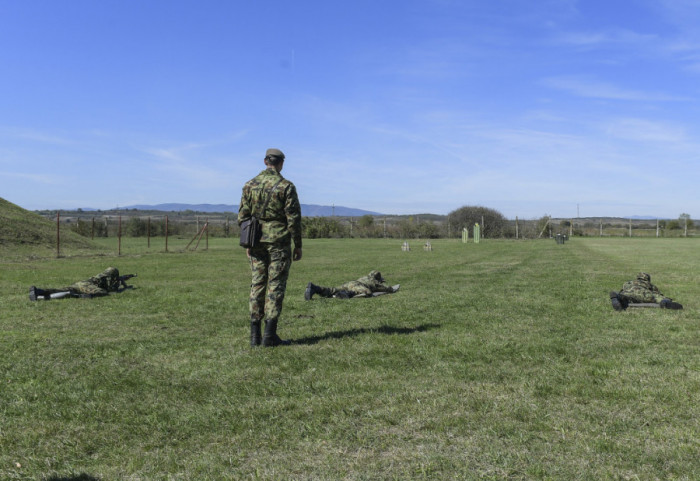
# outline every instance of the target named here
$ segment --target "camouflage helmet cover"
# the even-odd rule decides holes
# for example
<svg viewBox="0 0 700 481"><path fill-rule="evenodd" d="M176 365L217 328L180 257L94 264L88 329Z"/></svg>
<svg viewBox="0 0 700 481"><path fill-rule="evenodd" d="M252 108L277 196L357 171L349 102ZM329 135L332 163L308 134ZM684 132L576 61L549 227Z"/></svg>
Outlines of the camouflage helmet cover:
<svg viewBox="0 0 700 481"><path fill-rule="evenodd" d="M650 274L643 272L639 272L637 275L637 279L643 281L650 282Z"/></svg>
<svg viewBox="0 0 700 481"><path fill-rule="evenodd" d="M373 278L380 282L383 282L384 280L380 272L381 271L373 270L369 273L369 277L372 278Z"/></svg>

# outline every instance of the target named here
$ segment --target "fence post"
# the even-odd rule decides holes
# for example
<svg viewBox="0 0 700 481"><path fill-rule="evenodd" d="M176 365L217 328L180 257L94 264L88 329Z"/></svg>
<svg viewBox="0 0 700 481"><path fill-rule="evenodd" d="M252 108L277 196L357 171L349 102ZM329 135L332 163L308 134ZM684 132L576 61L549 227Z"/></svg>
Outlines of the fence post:
<svg viewBox="0 0 700 481"><path fill-rule="evenodd" d="M165 252L168 252L168 217L166 214L165 219Z"/></svg>
<svg viewBox="0 0 700 481"><path fill-rule="evenodd" d="M61 212L57 211L56 216L56 256L60 258L60 213Z"/></svg>
<svg viewBox="0 0 700 481"><path fill-rule="evenodd" d="M147 225L147 246L150 250L150 236L151 228L150 230L151 224L151 218L149 215Z"/></svg>
<svg viewBox="0 0 700 481"><path fill-rule="evenodd" d="M121 253L121 246L122 226L122 222L121 215L119 215L118 220L118 254L120 257Z"/></svg>

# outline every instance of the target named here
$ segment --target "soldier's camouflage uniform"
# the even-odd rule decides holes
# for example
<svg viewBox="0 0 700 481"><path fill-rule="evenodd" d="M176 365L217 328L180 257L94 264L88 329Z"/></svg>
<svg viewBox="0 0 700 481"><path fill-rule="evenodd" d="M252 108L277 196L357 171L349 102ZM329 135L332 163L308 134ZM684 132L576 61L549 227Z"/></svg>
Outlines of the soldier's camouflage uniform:
<svg viewBox="0 0 700 481"><path fill-rule="evenodd" d="M112 292L118 291L120 283L119 278L119 272L117 268L109 267L99 274L88 279L77 282L69 286L57 289L42 289L43 293L47 295L55 294L63 292L69 292L74 296L83 296L90 297L105 296Z"/></svg>
<svg viewBox="0 0 700 481"><path fill-rule="evenodd" d="M635 279L624 283L622 289L619 293L631 302L640 303L659 303L666 298L659 290L657 287L650 282L650 275L641 271Z"/></svg>
<svg viewBox="0 0 700 481"><path fill-rule="evenodd" d="M261 220L262 234L260 242L249 250L252 278L249 306L251 319L276 321L281 313L292 257L291 241L297 249L302 247L301 209L296 189L293 183L285 179L274 168L268 168L244 185L238 215L238 224L254 215ZM281 181L274 190L264 212L259 212L277 181Z"/></svg>
<svg viewBox="0 0 700 481"><path fill-rule="evenodd" d="M394 293L394 288L386 284L379 271L373 270L367 275L356 280L347 282L337 287L324 287L316 286L316 292L323 297L370 297L372 293L379 292Z"/></svg>

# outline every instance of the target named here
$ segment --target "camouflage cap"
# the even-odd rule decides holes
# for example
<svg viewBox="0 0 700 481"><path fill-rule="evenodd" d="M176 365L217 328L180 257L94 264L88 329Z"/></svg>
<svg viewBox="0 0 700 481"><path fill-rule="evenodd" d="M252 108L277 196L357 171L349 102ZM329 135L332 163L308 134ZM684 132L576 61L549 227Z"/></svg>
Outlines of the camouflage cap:
<svg viewBox="0 0 700 481"><path fill-rule="evenodd" d="M265 157L267 158L269 157L273 157L279 160L284 160L285 156L281 150L274 148L269 148L271 149L267 149Z"/></svg>

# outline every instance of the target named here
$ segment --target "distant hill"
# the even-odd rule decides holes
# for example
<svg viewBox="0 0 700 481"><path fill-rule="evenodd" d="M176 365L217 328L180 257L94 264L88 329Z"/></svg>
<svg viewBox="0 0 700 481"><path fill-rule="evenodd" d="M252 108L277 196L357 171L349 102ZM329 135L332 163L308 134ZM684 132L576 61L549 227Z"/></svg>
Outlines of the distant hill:
<svg viewBox="0 0 700 481"><path fill-rule="evenodd" d="M123 209L150 210L170 212L176 212L187 211L213 213L232 212L238 212L238 205L214 204L193 204L171 203L151 205L133 205L119 208ZM383 215L379 213L340 206L327 206L303 204L301 206L303 216L310 217L326 217L334 215L348 217L357 217L365 215ZM93 209L82 209L87 211Z"/></svg>
<svg viewBox="0 0 700 481"><path fill-rule="evenodd" d="M56 248L56 224L52 221L45 218L36 213L28 211L0 197L0 247L4 250L11 250L18 247L30 247L40 255L45 255ZM63 227L60 232L61 251L71 252L75 250L81 251L86 250L99 249L93 242Z"/></svg>

